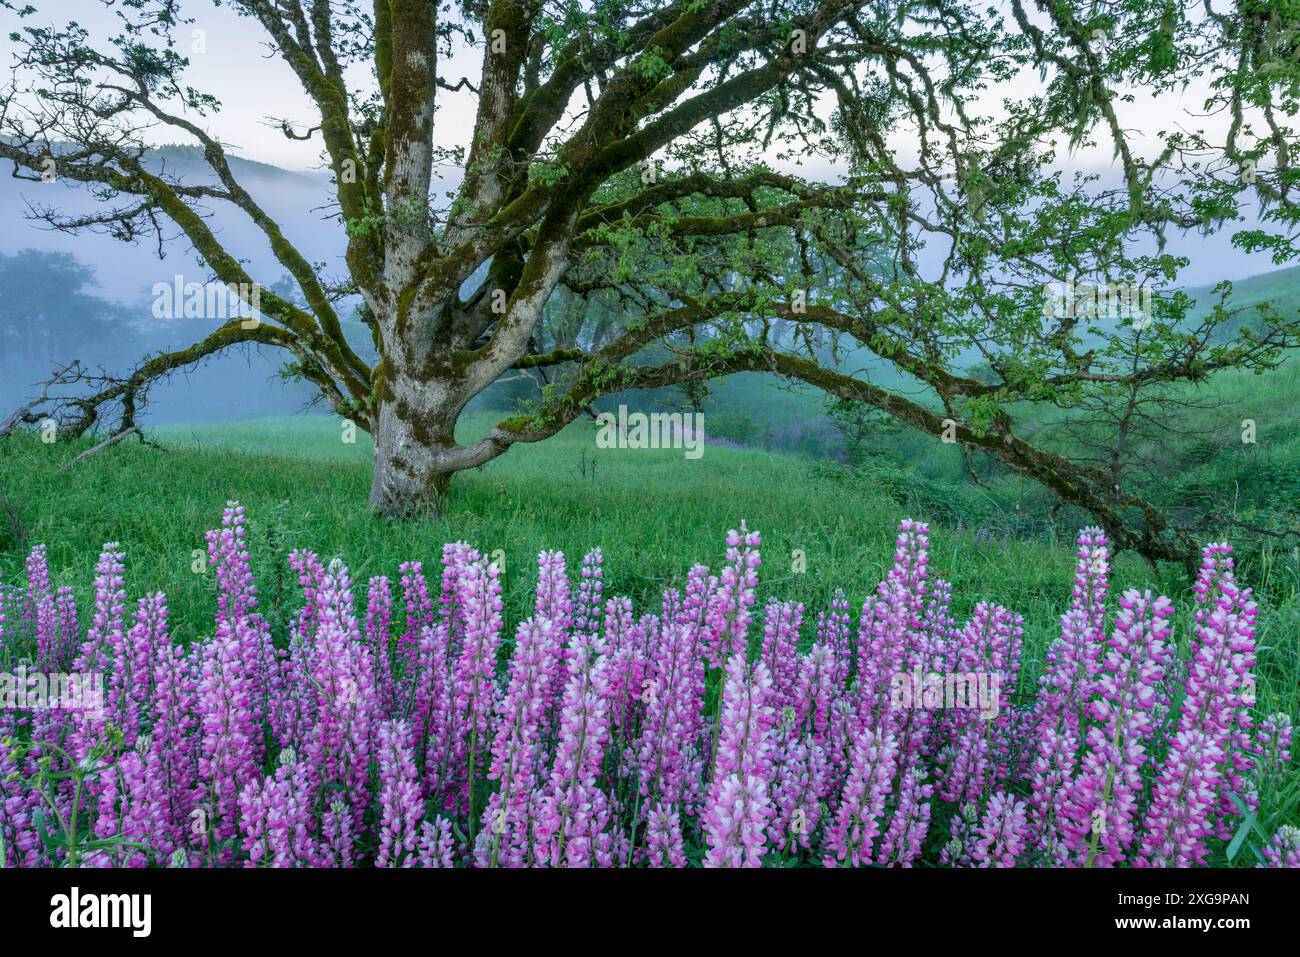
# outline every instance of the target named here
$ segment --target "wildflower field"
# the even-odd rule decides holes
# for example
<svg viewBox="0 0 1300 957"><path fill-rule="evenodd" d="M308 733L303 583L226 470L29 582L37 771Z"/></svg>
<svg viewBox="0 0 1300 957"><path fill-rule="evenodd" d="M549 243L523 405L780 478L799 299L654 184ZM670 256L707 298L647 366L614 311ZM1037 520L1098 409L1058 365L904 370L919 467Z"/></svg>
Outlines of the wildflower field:
<svg viewBox="0 0 1300 957"><path fill-rule="evenodd" d="M1081 530L1048 635L992 595L968 601L933 569L929 526L903 518L879 583L850 577L819 604L783 599L763 578L785 578L786 557L765 563L761 531L744 523L718 538L713 568L694 563L660 594L624 597L606 584L617 575L598 546L581 558L542 548L533 568L511 571L516 600L506 607L501 556L468 541L439 544L392 568L367 567L364 584L340 558L294 548L280 566L249 546L256 517L232 501L194 560L212 618L177 617L163 593L135 591L129 548L105 544L83 601L38 544L0 588L0 660L6 672L102 676L102 707L5 709L0 716L0 848L9 866L728 867L732 866L1163 867L1300 864L1288 692L1295 682L1288 653L1260 640L1259 609L1226 544L1207 545L1194 589L1174 602L1151 588L1119 588L1104 534Z"/></svg>

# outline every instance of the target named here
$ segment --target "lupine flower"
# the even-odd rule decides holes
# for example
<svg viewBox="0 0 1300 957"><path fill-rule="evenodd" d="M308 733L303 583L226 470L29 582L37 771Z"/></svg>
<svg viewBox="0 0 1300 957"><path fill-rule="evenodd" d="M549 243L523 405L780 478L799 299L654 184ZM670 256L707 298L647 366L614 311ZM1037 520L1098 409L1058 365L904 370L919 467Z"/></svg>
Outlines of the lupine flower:
<svg viewBox="0 0 1300 957"><path fill-rule="evenodd" d="M707 659L711 668L721 667L732 656L745 650L752 607L754 603L758 569L761 563L760 551L761 539L759 533L749 531L742 520L740 531L730 530L727 537L727 563L718 577L716 589L710 597L705 613Z"/></svg>
<svg viewBox="0 0 1300 957"><path fill-rule="evenodd" d="M749 666L743 653L736 653L727 662L727 678L723 689L718 737L713 765L714 781L737 774L744 783L749 777L766 778L770 767L771 733L776 721L776 710L769 702L772 695L772 680L767 667L761 660Z"/></svg>
<svg viewBox="0 0 1300 957"><path fill-rule="evenodd" d="M380 714L389 717L395 714L397 706L397 690L391 655L392 592L389 578L377 576L369 580L365 632L366 640L372 650L377 702Z"/></svg>
<svg viewBox="0 0 1300 957"><path fill-rule="evenodd" d="M816 643L825 646L834 654L837 665L834 680L837 686L845 686L853 669L853 650L850 638L851 631L848 600L842 591L837 590L832 600L829 612L819 612L816 633Z"/></svg>
<svg viewBox="0 0 1300 957"><path fill-rule="evenodd" d="M697 746L700 729L700 710L703 704L703 662L692 651L692 633L688 626L675 623L666 627L664 640L658 648L643 689L646 712L639 749L639 794L645 800L662 798L664 803L692 802L696 797L701 768Z"/></svg>
<svg viewBox="0 0 1300 957"><path fill-rule="evenodd" d="M650 867L686 867L686 862L679 814L676 806L659 803L652 807L647 816L647 860Z"/></svg>
<svg viewBox="0 0 1300 957"><path fill-rule="evenodd" d="M765 610L764 630L760 654L772 675L772 706L778 710L795 706L799 666L797 648L803 613L803 604L772 601Z"/></svg>
<svg viewBox="0 0 1300 957"><path fill-rule="evenodd" d="M891 735L885 737L880 730L870 731L863 729L854 742L849 777L833 824L827 836L826 844L828 853L825 859L828 867L840 862L854 867L873 862L874 842L880 832L880 821L896 768L897 742Z"/></svg>
<svg viewBox="0 0 1300 957"><path fill-rule="evenodd" d="M199 802L201 843L206 848L212 848L235 835L239 814L238 799L245 785L257 776L256 734L250 702L248 663L242 653L246 646L239 633L247 627L243 621L222 623L204 649L201 676L196 690L201 740L199 752L199 775L203 785Z"/></svg>
<svg viewBox="0 0 1300 957"><path fill-rule="evenodd" d="M1169 619L1174 609L1167 598L1130 590L1124 596L1097 676L1090 709L1085 752L1079 773L1068 790L1066 801L1067 832L1080 862L1092 866L1111 866L1122 861L1134 837L1134 819L1143 787L1142 774L1148 756L1144 743L1154 729L1152 710L1168 656Z"/></svg>
<svg viewBox="0 0 1300 957"><path fill-rule="evenodd" d="M899 791L898 803L881 847L879 856L881 861L887 864L911 867L920 855L922 844L929 825L931 810L930 799L933 793L933 786L925 782L925 769L913 767L903 777Z"/></svg>
<svg viewBox="0 0 1300 957"><path fill-rule="evenodd" d="M603 596L603 554L599 548L595 548L584 557L581 567L579 587L574 608L573 629L582 634L597 634L601 631L600 614L604 605Z"/></svg>
<svg viewBox="0 0 1300 957"><path fill-rule="evenodd" d="M533 618L519 625L514 653L510 662L508 687L497 708L497 721L487 778L499 782L499 790L492 794L483 814L483 830L491 835L482 866L523 866L529 856L530 803L537 780L540 744L547 713L545 688L553 663L560 655L559 636L551 620Z"/></svg>
<svg viewBox="0 0 1300 957"><path fill-rule="evenodd" d="M376 866L411 866L417 849L418 831L423 809L415 767L411 752L409 725L400 721L387 721L379 726L378 733L380 827Z"/></svg>
<svg viewBox="0 0 1300 957"><path fill-rule="evenodd" d="M1195 589L1198 601L1206 603L1196 614L1195 637L1178 727L1161 773L1157 778L1141 844L1142 862L1158 866L1202 865L1208 853L1207 839L1213 834L1223 839L1233 793L1245 795L1243 769L1232 759L1232 749L1242 745L1250 725L1249 706L1253 702L1254 624L1256 608L1248 590L1239 589L1232 577L1231 548L1225 545L1210 545L1204 550L1202 566Z"/></svg>
<svg viewBox="0 0 1300 957"><path fill-rule="evenodd" d="M501 589L498 566L478 560L462 565L458 595L465 621L463 646L456 660L454 674L454 704L464 738L463 753L467 756L468 766L463 778L458 774L452 780L463 781L462 790L455 798L458 804L471 801L475 775L481 771L481 754L491 742L491 716L496 703L495 667L502 623Z"/></svg>
<svg viewBox="0 0 1300 957"><path fill-rule="evenodd" d="M417 864L422 868L450 868L454 866L455 852L455 843L453 838L451 822L443 817L433 822L426 821L422 823Z"/></svg>
<svg viewBox="0 0 1300 957"><path fill-rule="evenodd" d="M602 637L578 630L570 647L568 682L564 693L559 736L554 762L547 785L537 799L537 862L551 866L585 867L598 862L600 855L613 855L602 836L608 824L608 801L596 782L610 728L605 693L607 663Z"/></svg>
<svg viewBox="0 0 1300 957"><path fill-rule="evenodd" d="M1275 834L1270 844L1262 850L1264 862L1257 866L1279 868L1300 868L1300 828L1284 824Z"/></svg>
<svg viewBox="0 0 1300 957"><path fill-rule="evenodd" d="M756 776L731 773L718 783L705 816L705 830L709 849L704 859L704 866L710 868L735 867L760 867L766 848L766 835L769 819L772 813L765 782Z"/></svg>
<svg viewBox="0 0 1300 957"><path fill-rule="evenodd" d="M971 853L972 860L980 867L1013 867L1027 843L1026 808L1024 802L1015 799L1004 792L998 790L990 797L988 806L978 828L977 837Z"/></svg>

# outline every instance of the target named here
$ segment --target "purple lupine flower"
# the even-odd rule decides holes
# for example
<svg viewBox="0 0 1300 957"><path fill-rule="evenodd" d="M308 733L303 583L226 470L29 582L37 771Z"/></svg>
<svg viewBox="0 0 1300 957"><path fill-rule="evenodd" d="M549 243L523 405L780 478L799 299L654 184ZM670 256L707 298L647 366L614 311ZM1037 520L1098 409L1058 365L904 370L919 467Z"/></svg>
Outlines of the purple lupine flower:
<svg viewBox="0 0 1300 957"><path fill-rule="evenodd" d="M1035 712L1037 743L1031 769L1030 816L1033 844L1055 863L1063 864L1069 845L1062 833L1066 789L1075 772L1079 758L1078 749L1083 740L1087 704L1100 663L1105 623L1105 605L1109 572L1109 545L1103 530L1089 527L1079 531L1077 559L1070 608L1061 618L1061 637L1047 649Z"/></svg>
<svg viewBox="0 0 1300 957"><path fill-rule="evenodd" d="M970 856L978 867L1013 868L1026 847L1028 835L1025 804L1002 791L996 791L991 796L979 826L975 843Z"/></svg>
<svg viewBox="0 0 1300 957"><path fill-rule="evenodd" d="M1142 772L1148 759L1144 742L1152 733L1155 725L1152 709L1170 652L1167 642L1173 607L1167 598L1130 590L1124 593L1094 686L1089 715L1093 722L1086 729L1086 748L1079 770L1066 795L1064 829L1080 863L1090 866L1112 866L1123 861L1134 836L1135 816L1143 788Z"/></svg>
<svg viewBox="0 0 1300 957"><path fill-rule="evenodd" d="M933 786L926 782L925 769L914 767L907 770L903 776L899 791L898 803L881 846L879 858L884 864L911 867L920 855L923 843L928 830L931 813L930 799L933 793Z"/></svg>
<svg viewBox="0 0 1300 957"><path fill-rule="evenodd" d="M424 868L453 868L455 858L455 845L451 822L443 817L433 822L426 821L422 823L417 861L417 866Z"/></svg>
<svg viewBox="0 0 1300 957"><path fill-rule="evenodd" d="M418 654L418 646L424 629L434 626L436 619L422 563L418 562L407 562L400 566L400 581L406 613L405 630L398 642L399 657L407 667L408 673L410 664Z"/></svg>
<svg viewBox="0 0 1300 957"><path fill-rule="evenodd" d="M256 734L251 706L247 660L244 656L246 621L220 623L215 636L204 644L200 679L196 691L200 733L199 768L202 791L197 807L201 846L210 851L236 835L239 812L238 798L245 785L257 775Z"/></svg>
<svg viewBox="0 0 1300 957"><path fill-rule="evenodd" d="M880 820L896 769L897 741L890 735L883 735L881 731L863 729L854 740L850 773L833 823L826 837L826 864L831 867L838 863L856 866L873 862L873 844L880 831Z"/></svg>
<svg viewBox="0 0 1300 957"><path fill-rule="evenodd" d="M981 817L979 805L968 801L959 807L958 812L951 817L949 824L949 839L944 845L940 854L940 865L947 867L969 867L972 862L972 853L978 840L977 831Z"/></svg>
<svg viewBox="0 0 1300 957"><path fill-rule="evenodd" d="M598 634L602 630L600 618L604 603L603 598L603 555L600 548L594 548L582 560L579 585L574 608L573 628L578 632L585 634Z"/></svg>
<svg viewBox="0 0 1300 957"><path fill-rule="evenodd" d="M36 654L36 662L38 670L49 671L58 671L60 645L58 614L55 597L45 592L37 601L35 610Z"/></svg>
<svg viewBox="0 0 1300 957"><path fill-rule="evenodd" d="M193 709L198 695L195 658L179 645L156 646L153 666L154 694L149 758L146 764L146 783L148 787L150 812L156 820L156 832L161 838L160 849L169 852L184 844L197 797L199 766L196 736L200 722Z"/></svg>
<svg viewBox="0 0 1300 957"><path fill-rule="evenodd" d="M358 816L355 809L351 808L344 798L334 798L322 816L322 841L320 846L323 859L321 866L348 868L354 866L355 846L356 837L353 823Z"/></svg>
<svg viewBox="0 0 1300 957"><path fill-rule="evenodd" d="M739 775L742 782L752 777L766 781L771 765L772 731L777 718L775 709L769 702L772 695L772 679L767 666L761 661L748 664L743 652L731 656L726 668L727 679L723 687L719 721L719 731L713 763L713 776L715 783L731 775Z"/></svg>
<svg viewBox="0 0 1300 957"><path fill-rule="evenodd" d="M46 545L37 545L32 548L26 560L25 568L28 582L25 605L23 616L30 618L34 613L36 607L42 597L51 593L51 581L48 566Z"/></svg>
<svg viewBox="0 0 1300 957"><path fill-rule="evenodd" d="M1064 865L1071 846L1062 832L1062 823L1066 818L1066 798L1069 787L1074 778L1078 759L1078 742L1069 731L1054 726L1043 731L1031 770L1030 803L1033 812L1030 817L1033 846L1042 851L1053 866Z"/></svg>
<svg viewBox="0 0 1300 957"><path fill-rule="evenodd" d="M105 674L117 651L125 646L124 621L126 594L124 586L124 556L116 543L106 543L97 565L95 583L95 614L75 659L73 671L84 674ZM107 717L103 709L80 709L73 713L73 729L69 742L69 751L75 761L84 761L96 747L103 743ZM104 780L97 776L86 783L92 802L98 795Z"/></svg>
<svg viewBox="0 0 1300 957"><path fill-rule="evenodd" d="M1133 860L1134 866L1166 866L1177 867L1204 866L1208 852L1209 819L1214 809L1220 776L1219 767L1222 752L1211 733L1198 727L1176 732L1154 788L1152 801L1145 818L1145 832L1140 845L1140 855Z"/></svg>
<svg viewBox="0 0 1300 957"><path fill-rule="evenodd" d="M1269 845L1262 850L1264 861L1256 866L1275 868L1300 868L1300 828L1290 825L1284 825L1278 829Z"/></svg>
<svg viewBox="0 0 1300 957"><path fill-rule="evenodd" d="M380 809L379 842L376 866L412 866L416 854L420 820L423 810L415 766L411 751L409 725L400 721L386 721L378 726L379 798Z"/></svg>
<svg viewBox="0 0 1300 957"><path fill-rule="evenodd" d="M851 621L848 601L842 590L837 590L833 597L830 610L825 612L819 612L816 633L816 643L825 646L835 655L837 666L833 681L839 687L844 687L853 669L853 645L851 639Z"/></svg>
<svg viewBox="0 0 1300 957"><path fill-rule="evenodd" d="M771 601L765 609L764 627L760 656L767 666L772 678L772 706L778 710L795 706L799 667L797 648L804 607L801 603Z"/></svg>
<svg viewBox="0 0 1300 957"><path fill-rule="evenodd" d="M832 646L818 642L805 654L799 657L794 707L796 723L810 731L816 743L823 746L827 744L831 731L832 710L844 687L836 679L843 669Z"/></svg>
<svg viewBox="0 0 1300 957"><path fill-rule="evenodd" d="M766 835L772 811L765 784L761 778L731 773L717 783L704 818L705 832L709 849L702 864L708 868L760 867L766 848Z"/></svg>
<svg viewBox="0 0 1300 957"><path fill-rule="evenodd" d="M40 806L40 799L23 778L24 770L17 751L17 716L13 710L0 709L0 837L6 849L6 866L40 867L52 864L46 858L38 830L34 825L34 815Z"/></svg>
<svg viewBox="0 0 1300 957"><path fill-rule="evenodd" d="M465 617L464 642L455 664L454 681L454 702L464 736L463 745L468 764L461 793L453 797L457 805L469 804L471 820L474 816L472 791L483 753L491 743L491 717L496 705L497 687L495 679L496 659L502 623L501 585L497 566L479 560L464 564L459 581L459 598Z"/></svg>
<svg viewBox="0 0 1300 957"><path fill-rule="evenodd" d="M105 544L96 568L94 616L79 650L74 669L80 672L103 672L107 670L113 645L123 641L123 634L126 594L124 586L124 555L116 542Z"/></svg>
<svg viewBox="0 0 1300 957"><path fill-rule="evenodd" d="M891 692L896 675L906 672L926 641L920 631L927 583L926 576L928 561L928 526L905 519L900 523L893 565L885 580L879 583L875 597L865 601L859 620L856 676L858 685L857 720L865 726L888 723Z"/></svg>
<svg viewBox="0 0 1300 957"><path fill-rule="evenodd" d="M710 668L722 667L733 655L746 651L751 610L755 601L758 569L761 563L761 535L757 532L750 532L742 520L740 530L729 530L727 537L726 563L718 578L716 588L710 596L705 614L705 649ZM688 602L690 597L688 581Z"/></svg>
<svg viewBox="0 0 1300 957"><path fill-rule="evenodd" d="M298 573L300 586L303 590L304 604L295 617L293 631L296 636L308 637L314 634L318 625L317 593L325 576L325 570L318 557L314 552L303 550L292 550L289 556L289 564Z"/></svg>
<svg viewBox="0 0 1300 957"><path fill-rule="evenodd" d="M391 719L397 712L397 698L396 679L391 658L392 623L392 593L390 580L382 575L370 578L368 585L365 637L371 648L376 687L376 702L380 715Z"/></svg>
<svg viewBox="0 0 1300 957"><path fill-rule="evenodd" d="M1109 546L1104 533L1097 528L1085 528L1079 533L1077 562L1070 608L1061 619L1061 637L1047 650L1044 673L1040 681L1038 716L1040 728L1055 728L1083 741L1082 726L1089 690L1099 669L1105 622L1105 600L1108 587L1109 565Z"/></svg>
<svg viewBox="0 0 1300 957"><path fill-rule="evenodd" d="M645 710L644 696L650 665L646 652L646 622L635 622L631 600L619 597L606 601L605 624L606 646L609 650L608 693L614 756L613 772L620 780L635 772L636 744ZM657 627L657 622L650 616L646 617Z"/></svg>
<svg viewBox="0 0 1300 957"><path fill-rule="evenodd" d="M170 645L166 599L162 593L153 593L139 600L133 619L133 625L122 643L114 647L114 662L107 681L107 707L110 720L122 730L127 748L133 746L141 728L141 715L150 711L154 690L153 666L162 649Z"/></svg>
<svg viewBox="0 0 1300 957"><path fill-rule="evenodd" d="M1248 589L1239 589L1232 577L1231 547L1225 545L1211 545L1204 548L1202 568L1194 592L1206 606L1197 610L1192 655L1177 730L1154 788L1141 847L1140 865L1167 866L1202 865L1208 853L1208 838L1214 834L1223 839L1232 806L1230 794L1247 797L1244 769L1233 760L1232 749L1248 745L1249 709L1254 697L1253 668L1256 607Z"/></svg>
<svg viewBox="0 0 1300 957"><path fill-rule="evenodd" d="M597 781L608 737L609 719L605 694L607 661L601 636L577 629L569 649L568 680L564 692L558 743L550 776L536 802L536 860L542 865L584 867L597 862L602 850L600 836L608 826L609 804Z"/></svg>
<svg viewBox="0 0 1300 957"><path fill-rule="evenodd" d="M1009 722L1002 720L1006 712L1001 707L1004 688L1014 688L1019 668L1023 628L1021 619L1000 606L981 602L975 607L971 619L962 630L951 653L954 671L966 678L966 698L971 698L970 677L982 677L989 693L997 697L998 719L991 720L981 711L971 707L947 709L945 716L949 731L955 740L949 756L949 770L937 791L943 799L955 802L977 801L995 783L1006 780L1013 762ZM996 702L978 702L982 709Z"/></svg>
<svg viewBox="0 0 1300 957"><path fill-rule="evenodd" d="M538 555L538 581L535 593L534 615L537 619L550 621L560 635L566 636L572 624L573 608L563 552L543 551Z"/></svg>
<svg viewBox="0 0 1300 957"><path fill-rule="evenodd" d="M209 561L214 568L218 586L218 599L217 620L232 621L246 617L256 609L258 603L248 550L245 511L237 502L230 501L224 510L221 529L208 531L205 535Z"/></svg>
<svg viewBox="0 0 1300 957"><path fill-rule="evenodd" d="M282 752L275 773L249 782L240 794L242 844L248 857L247 866L295 867L304 866L324 866L326 859L314 836L312 787L307 767L291 748Z"/></svg>
<svg viewBox="0 0 1300 957"><path fill-rule="evenodd" d="M567 674L567 643L573 620L573 606L564 555L560 552L542 552L538 556L538 582L535 594L534 618L550 621L560 650L559 654L549 662L543 693L546 710L546 728L553 728L558 721L559 709ZM539 760L546 758L544 742L543 752L539 754Z"/></svg>
<svg viewBox="0 0 1300 957"><path fill-rule="evenodd" d="M497 721L487 778L499 782L499 790L491 795L482 820L484 832L491 834L480 866L525 866L530 856L530 801L537 782L539 748L547 713L545 690L553 662L560 657L561 645L556 628L550 620L533 618L520 624L509 668L507 689L497 708Z"/></svg>
<svg viewBox="0 0 1300 957"><path fill-rule="evenodd" d="M703 661L693 651L692 633L688 625L674 623L665 626L664 639L656 650L642 693L646 708L639 749L639 793L646 802L661 799L663 803L673 805L697 800L701 768L698 744L701 727L700 714L703 697Z"/></svg>
<svg viewBox="0 0 1300 957"><path fill-rule="evenodd" d="M139 752L133 749L121 755L111 768L104 771L97 796L93 829L96 839L105 840L116 837L133 843L148 844L151 837L147 810L142 805L147 794L144 766ZM148 863L145 855L136 848L124 844L100 848L85 855L82 864L88 867L141 867Z"/></svg>
<svg viewBox="0 0 1300 957"><path fill-rule="evenodd" d="M650 867L655 868L671 867L676 868L686 867L686 861L679 812L675 805L659 803L651 807L647 815L647 859Z"/></svg>
<svg viewBox="0 0 1300 957"><path fill-rule="evenodd" d="M316 719L303 735L304 755L316 786L338 788L335 799L353 815L347 826L337 825L330 845L337 859L343 860L343 845L338 843L358 833L368 799L366 794L372 734L377 718L372 658L361 641L359 626L353 612L353 599L348 569L337 559L331 562L317 596L319 607L319 628L305 662L307 678L314 693L313 712Z"/></svg>
<svg viewBox="0 0 1300 957"><path fill-rule="evenodd" d="M708 567L697 563L688 571L686 588L674 620L688 629L695 644L695 654L705 654L703 632L708 611L710 597L716 590L719 584L716 577L710 575Z"/></svg>
<svg viewBox="0 0 1300 957"><path fill-rule="evenodd" d="M444 621L432 626L425 626L418 640L417 660L411 687L411 703L409 711L416 738L417 754L423 756L422 789L427 798L440 794L451 771L455 714L453 700L452 675L450 669L450 626Z"/></svg>
<svg viewBox="0 0 1300 957"><path fill-rule="evenodd" d="M828 766L824 750L813 740L813 735L798 730L792 707L786 710L789 720L783 723L775 748L771 793L773 813L769 825L771 840L779 850L810 847L812 834L818 825L821 809L820 797L824 792Z"/></svg>

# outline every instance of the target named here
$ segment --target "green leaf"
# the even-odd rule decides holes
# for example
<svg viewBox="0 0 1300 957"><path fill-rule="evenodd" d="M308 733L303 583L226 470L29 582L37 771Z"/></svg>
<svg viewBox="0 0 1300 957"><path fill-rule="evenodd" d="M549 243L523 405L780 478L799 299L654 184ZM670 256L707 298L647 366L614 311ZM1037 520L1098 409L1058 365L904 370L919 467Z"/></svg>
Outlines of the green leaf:
<svg viewBox="0 0 1300 957"><path fill-rule="evenodd" d="M1247 834L1253 829L1254 821L1253 815L1249 815L1243 819L1227 848L1226 856L1229 862L1233 861L1238 853Z"/></svg>

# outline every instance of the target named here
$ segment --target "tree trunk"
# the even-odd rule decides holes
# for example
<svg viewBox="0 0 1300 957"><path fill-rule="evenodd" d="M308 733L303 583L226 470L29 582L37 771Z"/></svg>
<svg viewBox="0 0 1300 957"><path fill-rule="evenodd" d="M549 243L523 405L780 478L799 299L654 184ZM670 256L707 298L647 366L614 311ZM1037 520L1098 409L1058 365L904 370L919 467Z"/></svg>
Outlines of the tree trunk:
<svg viewBox="0 0 1300 957"><path fill-rule="evenodd" d="M454 426L460 410L449 398L446 389L430 382L421 387L393 388L383 402L373 432L374 454L370 506L375 512L392 517L409 517L432 514L442 516L453 473L445 467L445 453L454 443Z"/></svg>

